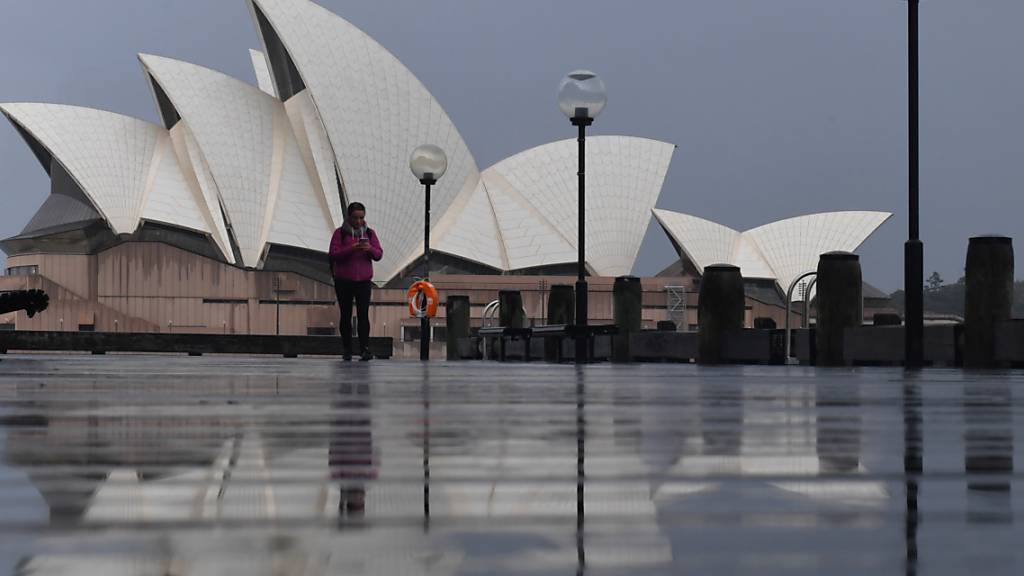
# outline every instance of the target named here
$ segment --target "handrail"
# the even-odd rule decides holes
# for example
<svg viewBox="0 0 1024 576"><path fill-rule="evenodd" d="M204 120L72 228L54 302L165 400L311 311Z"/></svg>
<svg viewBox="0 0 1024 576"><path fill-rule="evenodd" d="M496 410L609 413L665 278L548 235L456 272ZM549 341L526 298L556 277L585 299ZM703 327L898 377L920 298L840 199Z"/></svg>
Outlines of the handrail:
<svg viewBox="0 0 1024 576"><path fill-rule="evenodd" d="M816 276L816 271L811 271L803 274L794 279L788 288L786 295L785 337L785 364L791 364L791 324L790 320L791 310L791 300L793 291L798 283L805 278L812 276ZM807 305L809 293L809 289L805 295L805 314L804 321L806 322Z"/></svg>
<svg viewBox="0 0 1024 576"><path fill-rule="evenodd" d="M498 309L500 302L499 300L494 300L486 305L483 311L482 315L482 319L481 326L484 327L488 326L488 320L493 318L494 312Z"/></svg>
<svg viewBox="0 0 1024 576"><path fill-rule="evenodd" d="M817 281L816 275L815 278L810 281L806 288L804 299L804 316L802 320L802 328L809 328L809 315L810 309L811 293L815 286Z"/></svg>

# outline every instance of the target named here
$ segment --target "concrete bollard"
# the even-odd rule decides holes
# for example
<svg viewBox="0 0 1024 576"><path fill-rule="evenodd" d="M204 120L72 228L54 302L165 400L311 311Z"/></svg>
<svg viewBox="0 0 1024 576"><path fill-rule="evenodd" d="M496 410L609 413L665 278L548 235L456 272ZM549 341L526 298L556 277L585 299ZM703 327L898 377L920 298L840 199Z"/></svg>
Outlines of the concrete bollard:
<svg viewBox="0 0 1024 576"><path fill-rule="evenodd" d="M699 293L698 318L699 335L698 360L699 364L718 364L723 362L724 336L729 330L738 330L743 329L745 297L743 281L739 267L726 264L718 264L705 267Z"/></svg>
<svg viewBox="0 0 1024 576"><path fill-rule="evenodd" d="M516 290L501 290L499 293L499 322L500 326L508 328L523 328L525 325L525 318L523 310L522 297L520 291Z"/></svg>
<svg viewBox="0 0 1024 576"><path fill-rule="evenodd" d="M612 362L631 362L631 356L629 344L631 333L640 332L642 325L642 286L640 278L632 276L620 276L615 278L613 289L613 310L614 322L618 329L618 334L613 339Z"/></svg>
<svg viewBox="0 0 1024 576"><path fill-rule="evenodd" d="M575 289L573 285L551 285L547 306L547 324L552 325L573 324L575 315ZM544 356L546 362L555 362L559 357L559 351L560 341L555 338L544 338Z"/></svg>
<svg viewBox="0 0 1024 576"><path fill-rule="evenodd" d="M963 360L965 368L990 368L999 366L994 357L994 339L996 324L1010 319L1013 299L1014 259L1011 237L993 236L970 237L966 263L965 312Z"/></svg>
<svg viewBox="0 0 1024 576"><path fill-rule="evenodd" d="M461 295L449 295L446 300L446 334L447 360L461 360L458 343L460 338L468 338L470 334L470 301L469 296Z"/></svg>
<svg viewBox="0 0 1024 576"><path fill-rule="evenodd" d="M878 326L901 326L902 321L899 315L894 313L874 313L873 318L873 325Z"/></svg>
<svg viewBox="0 0 1024 576"><path fill-rule="evenodd" d="M862 326L862 274L858 255L848 252L836 251L820 255L817 271L817 303L818 315L816 331L817 366L842 366L847 365L844 355L844 332L846 328Z"/></svg>

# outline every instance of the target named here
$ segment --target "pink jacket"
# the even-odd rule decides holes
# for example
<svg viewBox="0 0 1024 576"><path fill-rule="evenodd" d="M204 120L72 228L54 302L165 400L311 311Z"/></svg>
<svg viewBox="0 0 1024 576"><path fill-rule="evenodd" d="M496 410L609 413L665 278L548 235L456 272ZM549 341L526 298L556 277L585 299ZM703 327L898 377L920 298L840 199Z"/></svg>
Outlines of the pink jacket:
<svg viewBox="0 0 1024 576"><path fill-rule="evenodd" d="M338 280L349 281L368 281L373 279L373 269L372 262L381 260L383 251L376 233L371 229L367 228L366 234L369 240L370 249L366 252L360 252L355 249L358 239L343 228L335 229L330 245L329 257L334 278Z"/></svg>

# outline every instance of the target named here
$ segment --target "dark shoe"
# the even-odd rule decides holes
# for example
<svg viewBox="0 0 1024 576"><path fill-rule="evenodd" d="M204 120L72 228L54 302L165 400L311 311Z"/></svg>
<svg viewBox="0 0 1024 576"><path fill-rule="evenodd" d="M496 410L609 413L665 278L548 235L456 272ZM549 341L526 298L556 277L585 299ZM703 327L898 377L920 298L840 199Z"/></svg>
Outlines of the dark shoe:
<svg viewBox="0 0 1024 576"><path fill-rule="evenodd" d="M343 353L343 360L349 363L352 359L352 355L351 353L347 351Z"/></svg>
<svg viewBox="0 0 1024 576"><path fill-rule="evenodd" d="M365 362L371 360L373 357L372 353L367 349L364 349L361 355L360 361Z"/></svg>

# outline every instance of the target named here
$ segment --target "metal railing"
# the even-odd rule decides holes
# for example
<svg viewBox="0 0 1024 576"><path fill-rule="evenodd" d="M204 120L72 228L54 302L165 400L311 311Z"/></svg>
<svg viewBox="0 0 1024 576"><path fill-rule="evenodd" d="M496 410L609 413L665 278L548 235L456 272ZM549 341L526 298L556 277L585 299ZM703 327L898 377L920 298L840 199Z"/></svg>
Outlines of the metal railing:
<svg viewBox="0 0 1024 576"><path fill-rule="evenodd" d="M787 290L786 297L785 336L785 362L787 365L799 363L791 356L792 341L791 343L791 321L792 295L795 288L800 281L807 277L814 276L816 281L816 270L802 274L793 280ZM804 316L803 321L805 328L807 325L808 304L810 299L810 292L815 282L812 282L805 291L804 302Z"/></svg>

